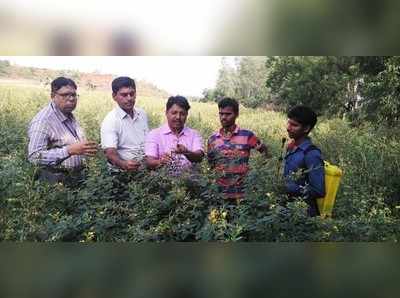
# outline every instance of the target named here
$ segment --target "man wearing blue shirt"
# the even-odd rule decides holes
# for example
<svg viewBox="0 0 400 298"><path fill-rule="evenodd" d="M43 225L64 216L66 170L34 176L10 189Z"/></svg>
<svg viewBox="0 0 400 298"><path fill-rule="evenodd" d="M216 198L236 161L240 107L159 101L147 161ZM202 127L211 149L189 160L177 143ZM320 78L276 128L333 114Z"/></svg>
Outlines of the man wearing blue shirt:
<svg viewBox="0 0 400 298"><path fill-rule="evenodd" d="M314 111L305 106L296 106L288 112L287 132L292 141L288 144L285 158L284 175L286 179L286 191L290 197L303 197L309 206L308 211L309 216L316 216L320 214L317 206L316 199L325 196L324 165L320 150L314 145L308 135L315 125L317 121L317 117ZM300 171L304 174L299 176L294 174Z"/></svg>

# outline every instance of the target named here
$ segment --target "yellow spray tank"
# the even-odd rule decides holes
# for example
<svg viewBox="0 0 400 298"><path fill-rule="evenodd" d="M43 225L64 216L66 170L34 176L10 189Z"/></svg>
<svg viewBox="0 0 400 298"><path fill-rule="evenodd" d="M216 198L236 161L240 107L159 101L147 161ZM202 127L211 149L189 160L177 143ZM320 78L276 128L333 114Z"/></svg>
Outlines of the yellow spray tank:
<svg viewBox="0 0 400 298"><path fill-rule="evenodd" d="M326 194L325 197L317 199L317 203L320 214L322 218L331 217L333 208L335 201L336 196L339 186L341 178L343 174L342 170L338 166L333 165L326 161L324 161L325 179L325 190Z"/></svg>

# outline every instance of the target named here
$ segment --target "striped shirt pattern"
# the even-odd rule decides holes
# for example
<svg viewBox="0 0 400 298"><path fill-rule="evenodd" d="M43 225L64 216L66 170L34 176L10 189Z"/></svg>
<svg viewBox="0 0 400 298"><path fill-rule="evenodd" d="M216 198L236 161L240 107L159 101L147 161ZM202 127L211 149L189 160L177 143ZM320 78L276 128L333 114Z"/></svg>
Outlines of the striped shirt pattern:
<svg viewBox="0 0 400 298"><path fill-rule="evenodd" d="M82 167L84 158L77 155L69 156L67 149L67 145L73 144L85 140L84 132L72 114L68 118L52 102L40 111L29 124L28 133L29 140L28 151L28 157L29 161L37 165L48 166L58 166L69 169Z"/></svg>
<svg viewBox="0 0 400 298"><path fill-rule="evenodd" d="M248 163L251 149L254 149L255 147L260 141L252 131L241 129L237 125L231 136L224 136L222 129L211 136L208 140L208 151L207 155L210 165L215 168L217 172L221 174L221 177L216 180L221 190L227 198L242 198L244 195L244 179L249 169Z"/></svg>

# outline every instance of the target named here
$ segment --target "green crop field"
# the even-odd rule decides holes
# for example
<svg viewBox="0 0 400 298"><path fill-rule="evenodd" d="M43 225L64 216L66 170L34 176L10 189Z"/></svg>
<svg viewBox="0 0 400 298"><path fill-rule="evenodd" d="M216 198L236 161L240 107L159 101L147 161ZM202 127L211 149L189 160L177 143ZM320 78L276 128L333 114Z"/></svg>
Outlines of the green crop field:
<svg viewBox="0 0 400 298"><path fill-rule="evenodd" d="M135 174L126 175L126 184L120 185L106 173L106 160L101 152L88 161L87 181L77 188L72 189L59 185L52 186L33 180L35 168L26 161L27 136L26 131L29 120L49 102L48 90L39 86L3 83L0 88L0 239L4 241L135 241L380 241L397 241L400 236L399 208L400 177L400 145L398 139L367 125L355 128L340 119L321 120L312 134L314 142L322 149L325 159L339 166L344 172L331 219L307 218L306 213L306 204L301 200L289 203L283 208L280 203L284 198L280 172L281 139L286 136L285 125L286 119L283 114L261 110L241 108L239 122L240 127L251 129L270 147L273 157L265 161L256 153L252 156L251 171L248 176L246 200L234 207L227 206L215 188L215 175L203 160L200 175L193 180L186 177L171 178L162 170L155 172L145 171ZM80 90L80 98L75 113L89 139L99 142L99 128L103 117L115 106L109 92ZM210 134L219 127L217 104L192 102L188 120L188 125L200 131L205 142ZM153 128L163 123L166 98L154 98L142 97L139 90L136 106L144 108L149 115L150 125Z"/></svg>

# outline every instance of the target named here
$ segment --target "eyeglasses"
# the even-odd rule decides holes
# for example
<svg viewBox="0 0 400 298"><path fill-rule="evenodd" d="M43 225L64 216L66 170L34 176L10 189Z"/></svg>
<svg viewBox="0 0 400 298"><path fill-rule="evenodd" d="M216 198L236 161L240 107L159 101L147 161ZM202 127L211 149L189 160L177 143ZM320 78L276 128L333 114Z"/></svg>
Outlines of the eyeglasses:
<svg viewBox="0 0 400 298"><path fill-rule="evenodd" d="M77 99L79 98L79 94L75 93L63 93L65 94L55 92L55 94L56 94L64 99L64 100L72 98L73 99Z"/></svg>

